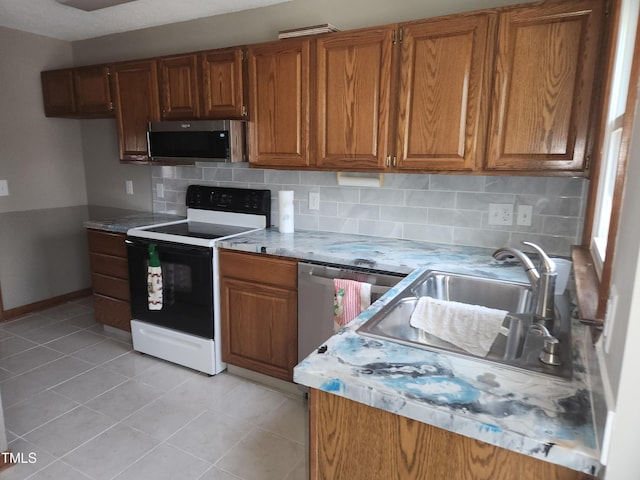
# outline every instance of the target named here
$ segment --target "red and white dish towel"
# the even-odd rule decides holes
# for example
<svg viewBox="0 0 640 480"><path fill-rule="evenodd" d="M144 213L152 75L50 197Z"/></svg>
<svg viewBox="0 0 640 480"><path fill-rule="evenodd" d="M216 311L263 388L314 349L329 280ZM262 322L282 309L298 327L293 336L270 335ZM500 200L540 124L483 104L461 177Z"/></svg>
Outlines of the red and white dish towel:
<svg viewBox="0 0 640 480"><path fill-rule="evenodd" d="M337 331L349 323L363 311L370 306L371 300L371 284L352 280L342 279L334 279L335 296L334 297L334 331Z"/></svg>

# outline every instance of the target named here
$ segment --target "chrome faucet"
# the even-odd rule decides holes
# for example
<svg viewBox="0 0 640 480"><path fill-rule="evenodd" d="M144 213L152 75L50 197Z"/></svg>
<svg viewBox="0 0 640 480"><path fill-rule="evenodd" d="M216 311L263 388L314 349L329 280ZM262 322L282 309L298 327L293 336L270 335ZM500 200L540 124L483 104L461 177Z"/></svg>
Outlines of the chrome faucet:
<svg viewBox="0 0 640 480"><path fill-rule="evenodd" d="M528 278L535 293L536 303L534 314L534 320L548 327L553 328L553 322L555 318L555 304L554 300L555 290L555 284L557 275L555 264L539 246L531 242L523 241L522 243L530 247L538 253L540 260L540 271L538 272L530 258L520 250L508 247L504 247L497 250L492 254L495 259L500 261L515 257L523 264Z"/></svg>

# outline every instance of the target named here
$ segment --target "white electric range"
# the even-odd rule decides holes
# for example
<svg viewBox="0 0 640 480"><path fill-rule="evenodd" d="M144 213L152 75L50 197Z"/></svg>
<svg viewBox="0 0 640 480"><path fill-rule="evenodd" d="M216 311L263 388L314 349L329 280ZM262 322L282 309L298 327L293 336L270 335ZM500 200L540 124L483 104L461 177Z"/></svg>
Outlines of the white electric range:
<svg viewBox="0 0 640 480"><path fill-rule="evenodd" d="M129 229L126 242L128 251L132 338L135 350L213 375L226 369L221 357L221 346L218 260L216 240L266 228L270 225L271 195L270 190L261 190L189 185L186 196L187 218L183 220ZM160 262L162 294L159 301L152 307L149 279L150 248L156 250Z"/></svg>

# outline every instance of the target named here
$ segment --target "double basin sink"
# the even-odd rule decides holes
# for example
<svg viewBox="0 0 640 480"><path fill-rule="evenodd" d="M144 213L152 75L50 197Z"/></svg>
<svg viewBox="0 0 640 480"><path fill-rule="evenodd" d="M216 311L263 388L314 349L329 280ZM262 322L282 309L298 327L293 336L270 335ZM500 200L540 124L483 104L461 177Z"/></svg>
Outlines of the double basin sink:
<svg viewBox="0 0 640 480"><path fill-rule="evenodd" d="M443 352L501 364L515 369L567 378L572 376L570 323L570 302L563 296L555 296L556 317L551 332L559 341L560 365L547 365L538 358L544 346L544 336L536 329L530 327L534 322L533 313L535 296L530 284L429 270L423 273L405 288L369 320L357 330L358 334L437 352ZM447 342L410 325L411 314L421 296L428 296L437 299L481 306L508 311L502 329L485 357L478 357Z"/></svg>

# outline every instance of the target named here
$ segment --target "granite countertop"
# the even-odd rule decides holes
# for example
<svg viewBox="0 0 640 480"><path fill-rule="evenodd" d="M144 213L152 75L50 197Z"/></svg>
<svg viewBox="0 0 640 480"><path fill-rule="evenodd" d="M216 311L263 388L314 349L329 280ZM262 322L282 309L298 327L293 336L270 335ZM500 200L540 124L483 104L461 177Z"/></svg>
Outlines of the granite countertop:
<svg viewBox="0 0 640 480"><path fill-rule="evenodd" d="M168 222L180 220L186 218L185 216L169 214L163 214L116 208L95 206L89 206L89 219L84 222L84 227L107 231L117 233L125 233L131 228Z"/></svg>
<svg viewBox="0 0 640 480"><path fill-rule="evenodd" d="M290 257L311 261L325 262L349 266L363 267L403 274L409 274L417 268L425 266L435 269L456 266L457 272L529 283L522 267L505 264L492 259L494 249L449 245L362 235L312 231L298 231L294 233L281 233L274 229L266 229L234 237L217 241L218 247L242 251Z"/></svg>
<svg viewBox="0 0 640 480"><path fill-rule="evenodd" d="M519 266L506 266L492 259L492 249L434 244L376 237L311 231L282 234L276 230L268 229L217 242L218 246L235 250L284 256L307 260L359 266L410 274L341 331L326 342L327 349L322 353L314 352L294 369L294 379L297 383L325 391L507 449L593 475L600 471L598 440L592 414L595 396L602 396L593 383L595 359L588 328L573 320L572 330L574 371L571 381L517 370L480 360L418 349L358 335L355 331L427 268L527 282L524 270Z"/></svg>

